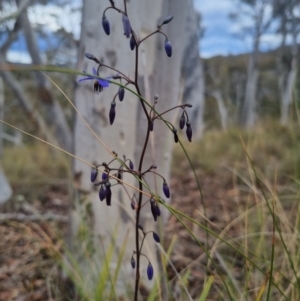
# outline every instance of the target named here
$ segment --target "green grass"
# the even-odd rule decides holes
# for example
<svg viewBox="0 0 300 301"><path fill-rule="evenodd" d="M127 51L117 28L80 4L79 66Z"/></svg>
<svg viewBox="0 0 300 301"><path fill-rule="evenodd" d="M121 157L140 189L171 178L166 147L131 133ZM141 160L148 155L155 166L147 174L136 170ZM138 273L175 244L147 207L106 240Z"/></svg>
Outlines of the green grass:
<svg viewBox="0 0 300 301"><path fill-rule="evenodd" d="M8 180L14 191L14 196L18 195L22 195L29 201L44 194L45 189L50 187L64 184L65 186L68 182L70 166L69 158L54 150L38 142L17 147L8 146L4 148L1 164Z"/></svg>
<svg viewBox="0 0 300 301"><path fill-rule="evenodd" d="M231 172L226 171L226 168L243 167L247 168L247 159L241 141L244 141L250 156L255 165L268 179L273 178L276 171L279 180L285 182L289 181L288 177L294 177L299 180L300 164L300 132L297 124L288 128L280 126L277 122L270 122L260 124L253 129L249 130L245 130L235 127L230 129L226 132L215 130L206 132L202 140L185 145L195 168L200 168L202 172L216 175L229 176L229 181L231 178ZM179 147L175 149L173 161L174 172L180 173L177 162L182 162L186 160L183 153Z"/></svg>

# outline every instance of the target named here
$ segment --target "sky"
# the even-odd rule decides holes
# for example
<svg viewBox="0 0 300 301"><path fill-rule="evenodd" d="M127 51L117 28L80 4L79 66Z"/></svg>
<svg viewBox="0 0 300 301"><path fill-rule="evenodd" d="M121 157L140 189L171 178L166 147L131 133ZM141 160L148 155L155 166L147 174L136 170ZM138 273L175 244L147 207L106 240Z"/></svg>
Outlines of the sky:
<svg viewBox="0 0 300 301"><path fill-rule="evenodd" d="M202 28L204 28L204 35L199 42L200 48L200 53L201 57L208 58L217 55L234 55L251 51L251 40L248 38L237 38L237 34L240 30L240 24L229 19L229 14L236 9L236 0L194 0L195 9L201 13L202 17ZM47 24L50 30L55 30L62 26L68 31L72 31L78 39L80 32L80 10L77 8L81 6L79 0L70 1L71 5L66 7L62 10L58 7L47 4L47 12L41 10L46 8L38 6L29 10L29 17L32 22ZM25 42L20 39L14 44L12 49L8 55L8 59L14 61L16 58L20 61L26 63L31 58L24 52ZM261 50L265 51L277 47L280 41L280 37L271 32L262 36ZM59 16L56 19L55 15Z"/></svg>
<svg viewBox="0 0 300 301"><path fill-rule="evenodd" d="M202 17L202 25L204 28L204 35L200 42L200 52L202 57L206 58L218 55L223 55L236 54L248 52L251 50L251 46L250 39L246 37L242 38L238 38L236 34L240 32L240 24L229 19L229 13L236 11L236 1L232 0L194 0L195 9L201 13ZM263 36L261 46L261 50L266 51L266 50L275 48L280 43L280 38L271 32Z"/></svg>

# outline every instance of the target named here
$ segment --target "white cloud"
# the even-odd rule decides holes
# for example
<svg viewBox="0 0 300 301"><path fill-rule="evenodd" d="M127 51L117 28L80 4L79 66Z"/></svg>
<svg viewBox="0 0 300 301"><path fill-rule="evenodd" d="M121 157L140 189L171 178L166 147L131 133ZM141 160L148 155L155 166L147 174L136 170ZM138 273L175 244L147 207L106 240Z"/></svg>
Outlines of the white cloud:
<svg viewBox="0 0 300 301"><path fill-rule="evenodd" d="M79 38L80 33L81 19L81 12L78 8L81 6L81 2L76 0L77 1L70 1L70 3L62 7L56 6L58 5L49 4L45 6L43 5L36 5L30 8L28 11L29 18L33 25L38 24L45 26L49 31L55 31L63 27L67 32L72 32L76 38Z"/></svg>
<svg viewBox="0 0 300 301"><path fill-rule="evenodd" d="M32 63L32 61L30 56L27 52L19 51L10 50L7 54L7 61L11 62L12 63L19 63L28 64Z"/></svg>

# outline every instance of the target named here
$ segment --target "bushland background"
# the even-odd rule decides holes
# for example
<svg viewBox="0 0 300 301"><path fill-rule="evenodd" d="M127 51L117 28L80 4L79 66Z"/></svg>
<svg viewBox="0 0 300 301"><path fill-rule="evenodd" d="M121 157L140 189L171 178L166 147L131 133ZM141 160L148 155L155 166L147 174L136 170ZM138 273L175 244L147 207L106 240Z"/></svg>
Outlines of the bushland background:
<svg viewBox="0 0 300 301"><path fill-rule="evenodd" d="M167 280L170 300L188 300L186 289L195 300L229 300L226 283L233 300L299 300L299 198L300 156L299 125L300 83L299 79L300 5L296 0L241 0L224 2L219 9L217 1L187 1L184 9L176 14L186 14L185 30L176 38L184 41L179 51L182 55L169 63L178 66L178 102L194 103L192 111L193 142L188 144L184 131L180 137L187 150L201 187L205 206L204 210L194 173L182 149L177 145L172 146L172 159L170 171L171 205L212 230L217 236L208 235L208 248L219 270L212 267L202 250L176 218L171 215L161 230L163 241L162 246L168 254L163 273ZM103 283L112 281L109 272L98 271L99 282L95 292L87 292L80 283L84 278L75 267L77 263L71 262L74 274L66 272L62 262L69 252L65 242L68 235L74 191L81 188L80 175L74 172L74 161L67 155L7 125L0 124L1 175L0 180L0 300L110 300L118 299ZM73 109L60 91L38 72L28 71L33 66L82 70L80 46L80 35L82 6L95 4L69 1L6 1L1 1L0 38L0 119L24 131L73 153L76 134ZM72 100L78 85L75 75L56 72L47 74ZM89 243L91 218L86 215L75 237L85 245L84 256L89 257L93 247ZM190 221L185 223L202 243L207 243L206 231ZM161 300L155 286L142 292L146 300ZM115 58L113 53L100 45L96 52L109 62ZM163 13L172 8L172 1L163 0L156 3ZM118 46L118 40L107 41L110 50ZM147 18L140 13L131 15L140 22ZM122 27L119 19L111 17L110 22ZM97 113L102 120L109 111L101 110ZM154 67L156 55L147 58ZM97 29L102 32L100 11ZM128 11L135 5L135 1L128 1ZM124 37L125 48L129 46ZM230 243L230 248L221 238ZM124 283L129 280L123 275ZM176 34L171 42L175 43Z"/></svg>

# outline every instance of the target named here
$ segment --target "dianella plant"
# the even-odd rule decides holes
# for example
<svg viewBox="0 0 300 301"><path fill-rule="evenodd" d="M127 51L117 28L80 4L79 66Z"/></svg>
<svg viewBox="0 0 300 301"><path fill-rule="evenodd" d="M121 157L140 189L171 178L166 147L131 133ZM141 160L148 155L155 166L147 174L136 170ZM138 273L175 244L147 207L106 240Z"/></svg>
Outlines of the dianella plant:
<svg viewBox="0 0 300 301"><path fill-rule="evenodd" d="M178 125L181 130L186 130L187 139L192 142L192 129L186 109L192 106L188 104L183 104L172 107L163 112L157 111L156 106L159 96L155 96L153 100L145 99L138 84L139 54L141 44L150 37L156 34L160 35L164 42L165 53L168 57L172 57L172 44L163 30L164 26L170 26L173 16L166 16L153 32L142 38L134 31L127 13L126 1L124 1L124 7L120 8L111 0L109 6L103 11L102 20L102 26L109 42L111 32L110 28L111 24L106 14L108 10L113 10L122 20L124 35L124 43L128 43L128 47L135 53L135 61L134 78L127 76L126 70L119 70L102 62L92 53L85 53L86 59L92 60L95 64L92 72L81 78L78 82L89 81L93 81L93 88L96 93L105 93L105 89L109 87L112 83L119 86L118 90L110 103L109 118L110 125L113 126L115 119L118 118L117 109L117 101L126 102L126 93L134 93L139 101L147 120L147 128L141 154L139 158L127 158L125 153L120 157L117 153L113 152L114 158L109 162L103 162L92 169L91 176L91 181L94 185L99 187L99 197L100 201L105 201L107 206L112 206L112 191L111 187L117 185L122 185L123 181L123 176L125 173L134 177L138 182L137 194L131 195L127 193L129 198L128 204L135 212L135 247L132 251L131 264L132 268L136 270L135 276L134 295L134 300L138 300L138 292L140 280L141 256L145 257L148 262L146 271L148 279L152 280L155 273L153 266L149 259L143 252L143 246L145 239L148 235L152 235L155 242L160 243L160 238L158 234L151 229L144 229L141 220L141 210L150 210L153 216L154 223L158 219L161 214L160 205L164 203L164 197L169 199L171 195L169 185L163 176L157 171L158 167L154 164L150 166L143 166L144 158L146 150L149 145L150 132L155 131L155 122L164 122L166 127L170 128L170 135L173 135L175 144L179 142L179 140L176 127L169 121L164 118L165 114L176 109L181 110L180 117ZM146 174L152 174L159 178L162 189L162 193L158 194L152 191L153 187L149 187L145 178ZM101 76L101 69L106 68L111 69L112 75L105 78ZM168 101L166 98L159 101ZM119 167L115 167L116 161ZM100 176L98 170L102 171Z"/></svg>

